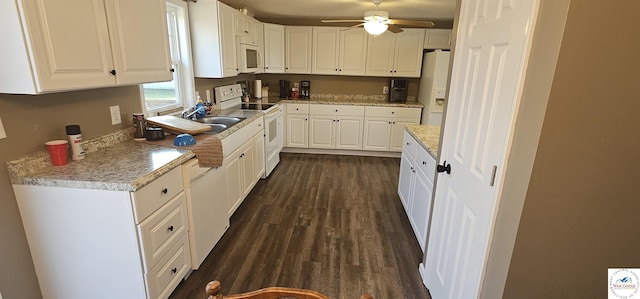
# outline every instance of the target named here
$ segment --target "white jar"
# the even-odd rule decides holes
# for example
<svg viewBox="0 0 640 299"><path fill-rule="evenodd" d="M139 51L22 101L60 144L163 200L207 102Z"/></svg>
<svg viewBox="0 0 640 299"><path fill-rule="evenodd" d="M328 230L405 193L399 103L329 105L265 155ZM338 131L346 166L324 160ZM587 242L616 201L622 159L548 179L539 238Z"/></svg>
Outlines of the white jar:
<svg viewBox="0 0 640 299"><path fill-rule="evenodd" d="M85 158L85 151L82 145L82 136L79 125L68 125L65 127L69 142L69 146L71 150L71 154L72 160L80 160Z"/></svg>

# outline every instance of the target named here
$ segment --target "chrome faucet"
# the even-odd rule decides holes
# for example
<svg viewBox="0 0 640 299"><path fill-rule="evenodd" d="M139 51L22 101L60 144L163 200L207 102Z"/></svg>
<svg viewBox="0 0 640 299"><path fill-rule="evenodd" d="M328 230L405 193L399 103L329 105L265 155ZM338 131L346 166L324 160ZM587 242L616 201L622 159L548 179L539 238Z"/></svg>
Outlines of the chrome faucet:
<svg viewBox="0 0 640 299"><path fill-rule="evenodd" d="M198 115L198 113L197 115L198 109L196 109L196 105L192 107L187 109L182 112L182 118L187 119L196 120Z"/></svg>

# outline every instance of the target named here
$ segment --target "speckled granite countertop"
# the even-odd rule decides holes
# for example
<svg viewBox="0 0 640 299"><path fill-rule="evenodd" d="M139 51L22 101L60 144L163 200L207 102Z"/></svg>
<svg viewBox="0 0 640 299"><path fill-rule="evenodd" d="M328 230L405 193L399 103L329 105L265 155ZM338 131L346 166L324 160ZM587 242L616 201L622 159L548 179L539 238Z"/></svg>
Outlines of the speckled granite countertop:
<svg viewBox="0 0 640 299"><path fill-rule="evenodd" d="M19 178L15 184L65 187L70 188L96 189L122 191L136 191L165 173L194 157L191 151L145 144L137 142L131 139L99 150L78 161L69 161L67 165L46 167L38 171Z"/></svg>
<svg viewBox="0 0 640 299"><path fill-rule="evenodd" d="M440 133L441 127L433 125L407 125L406 128L409 133L418 140L422 147L426 149L434 158L437 162L437 157L439 146Z"/></svg>
<svg viewBox="0 0 640 299"><path fill-rule="evenodd" d="M375 96L341 95L332 97L327 96L323 97L312 97L309 99L301 99L269 97L260 99L263 103L297 103L320 104L348 105L365 106L377 106L400 107L423 108L424 105L414 100L409 100L406 102L388 102L384 96ZM252 101L256 101L258 99L252 99Z"/></svg>
<svg viewBox="0 0 640 299"><path fill-rule="evenodd" d="M12 184L49 186L75 188L123 191L136 191L157 178L194 157L194 153L190 150L152 145L147 143L134 141L131 129L126 129L117 132L83 142L87 155L85 159L77 161L69 160L67 166L52 166L50 158L47 152L43 151L12 161L6 162ZM211 114L217 115L246 117L243 121L217 135L221 140L262 116L262 112L228 109L215 111Z"/></svg>

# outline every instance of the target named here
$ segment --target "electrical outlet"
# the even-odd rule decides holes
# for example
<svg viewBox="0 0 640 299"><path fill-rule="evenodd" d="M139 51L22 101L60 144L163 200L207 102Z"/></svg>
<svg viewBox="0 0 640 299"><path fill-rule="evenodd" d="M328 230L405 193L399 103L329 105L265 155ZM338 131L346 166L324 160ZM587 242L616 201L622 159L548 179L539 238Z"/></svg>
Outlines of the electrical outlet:
<svg viewBox="0 0 640 299"><path fill-rule="evenodd" d="M387 86L383 86L383 94L388 94L389 92L389 87Z"/></svg>
<svg viewBox="0 0 640 299"><path fill-rule="evenodd" d="M2 123L1 118L0 121L0 139L4 139L8 137L7 136ZM1 296L0 298L1 299Z"/></svg>
<svg viewBox="0 0 640 299"><path fill-rule="evenodd" d="M112 125L116 125L121 123L121 117L120 112L119 105L114 105L116 106L110 106L110 111L112 123Z"/></svg>

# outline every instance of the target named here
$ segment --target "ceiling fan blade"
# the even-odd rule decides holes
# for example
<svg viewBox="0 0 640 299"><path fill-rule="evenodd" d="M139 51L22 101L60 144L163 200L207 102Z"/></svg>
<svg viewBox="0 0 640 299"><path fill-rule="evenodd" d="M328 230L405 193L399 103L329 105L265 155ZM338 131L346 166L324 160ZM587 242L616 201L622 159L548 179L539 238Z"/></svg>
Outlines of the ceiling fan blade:
<svg viewBox="0 0 640 299"><path fill-rule="evenodd" d="M398 26L393 24L389 24L388 26L388 30L394 33L399 33L403 31L403 29Z"/></svg>
<svg viewBox="0 0 640 299"><path fill-rule="evenodd" d="M342 30L348 30L350 29L359 27L364 26L364 23L359 23L361 24L357 24L344 29Z"/></svg>
<svg viewBox="0 0 640 299"><path fill-rule="evenodd" d="M408 20L396 19L389 19L390 23L396 25L400 25L411 26L429 28L433 27L435 25L433 22L427 21Z"/></svg>
<svg viewBox="0 0 640 299"><path fill-rule="evenodd" d="M363 20L361 19L359 20L321 20L322 23L348 23L359 22L363 22Z"/></svg>

